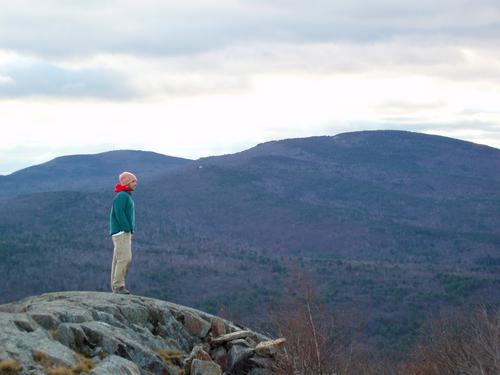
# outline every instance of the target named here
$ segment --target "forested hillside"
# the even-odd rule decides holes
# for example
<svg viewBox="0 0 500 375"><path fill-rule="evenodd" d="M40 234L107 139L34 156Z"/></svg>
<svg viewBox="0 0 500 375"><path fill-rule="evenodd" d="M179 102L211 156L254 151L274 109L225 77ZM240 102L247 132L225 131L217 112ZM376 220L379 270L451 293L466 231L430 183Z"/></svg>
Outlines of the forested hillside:
<svg viewBox="0 0 500 375"><path fill-rule="evenodd" d="M440 310L454 311L476 304L498 304L500 297L500 150L443 137L396 131L374 131L268 142L236 154L200 159L162 173L139 185L134 195L137 211L137 227L134 238L134 257L127 286L135 293L169 300L216 313L222 307L231 317L257 327L264 319L267 305L275 303L291 292L286 283L293 267L300 266L312 279L323 302L353 317L352 325L358 327L367 343L403 351L430 313ZM80 191L42 192L0 201L1 303L46 291L77 290L108 290L112 245L108 233L108 216L113 193L111 188L98 192Z"/></svg>

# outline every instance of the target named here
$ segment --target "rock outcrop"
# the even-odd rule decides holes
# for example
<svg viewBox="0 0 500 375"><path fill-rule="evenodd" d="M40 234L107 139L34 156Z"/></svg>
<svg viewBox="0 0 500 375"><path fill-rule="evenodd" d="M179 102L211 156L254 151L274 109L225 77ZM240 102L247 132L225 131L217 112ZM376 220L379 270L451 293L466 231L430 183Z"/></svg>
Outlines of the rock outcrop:
<svg viewBox="0 0 500 375"><path fill-rule="evenodd" d="M62 292L45 294L0 306L0 374L78 374L105 375L109 374L230 375L269 375L278 373L277 359L282 351L283 339L275 340L218 317L191 308L160 300L137 296L95 292Z"/></svg>

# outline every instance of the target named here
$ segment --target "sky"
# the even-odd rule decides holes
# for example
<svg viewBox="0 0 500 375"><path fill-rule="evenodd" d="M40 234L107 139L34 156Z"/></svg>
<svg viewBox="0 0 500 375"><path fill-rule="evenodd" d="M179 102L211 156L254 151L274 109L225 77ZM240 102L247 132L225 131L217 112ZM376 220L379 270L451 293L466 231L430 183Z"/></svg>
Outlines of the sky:
<svg viewBox="0 0 500 375"><path fill-rule="evenodd" d="M73 0L0 0L0 174L6 174L62 155L94 153L122 149L146 150L190 159L237 152L270 140L335 134L351 131L383 129L397 129L447 136L500 148L500 0L408 0L404 1L270 0Z"/></svg>

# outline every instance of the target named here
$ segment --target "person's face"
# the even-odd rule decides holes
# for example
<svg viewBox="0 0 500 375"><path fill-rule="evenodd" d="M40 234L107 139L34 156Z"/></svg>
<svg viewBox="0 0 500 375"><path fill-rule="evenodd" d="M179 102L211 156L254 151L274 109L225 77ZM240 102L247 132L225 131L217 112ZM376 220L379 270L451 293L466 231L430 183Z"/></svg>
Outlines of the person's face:
<svg viewBox="0 0 500 375"><path fill-rule="evenodd" d="M137 180L133 180L135 181L130 182L129 185L128 185L131 190L135 190L135 189L137 185Z"/></svg>

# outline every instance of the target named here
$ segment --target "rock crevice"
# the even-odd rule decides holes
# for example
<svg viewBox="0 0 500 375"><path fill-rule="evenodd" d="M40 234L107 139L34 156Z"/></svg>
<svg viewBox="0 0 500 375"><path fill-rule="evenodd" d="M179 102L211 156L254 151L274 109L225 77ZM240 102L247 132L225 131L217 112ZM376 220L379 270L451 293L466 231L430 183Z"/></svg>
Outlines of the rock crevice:
<svg viewBox="0 0 500 375"><path fill-rule="evenodd" d="M111 374L230 375L267 375L278 373L277 359L282 351L283 339L275 340L219 317L191 308L164 301L144 297L95 292L62 292L45 294L0 306L0 365L12 366L12 373L37 375L55 373L64 369L76 374Z"/></svg>

